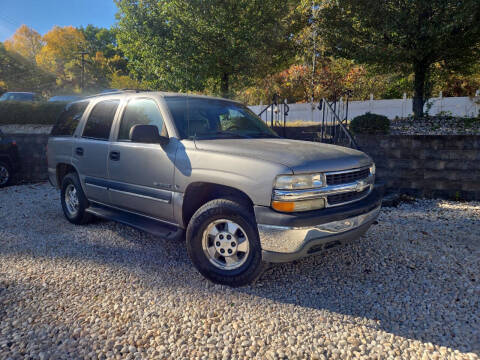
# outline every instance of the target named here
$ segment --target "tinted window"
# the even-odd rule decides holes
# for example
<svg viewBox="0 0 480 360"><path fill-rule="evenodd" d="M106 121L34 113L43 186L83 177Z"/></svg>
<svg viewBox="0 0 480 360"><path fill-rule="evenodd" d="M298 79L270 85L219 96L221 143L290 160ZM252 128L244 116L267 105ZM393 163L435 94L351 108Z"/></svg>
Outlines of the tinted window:
<svg viewBox="0 0 480 360"><path fill-rule="evenodd" d="M153 125L157 126L159 133L166 136L166 130L165 130L163 118L154 100L150 99L132 99L128 104L122 118L119 131L118 140L128 140L131 128L135 125L139 124L144 125Z"/></svg>
<svg viewBox="0 0 480 360"><path fill-rule="evenodd" d="M58 118L57 122L54 126L51 133L52 136L72 136L89 102L80 102L68 105Z"/></svg>
<svg viewBox="0 0 480 360"><path fill-rule="evenodd" d="M84 129L83 133L83 137L91 138L101 140L108 140L112 123L117 109L119 104L119 100L108 100L97 103L92 110L90 114Z"/></svg>
<svg viewBox="0 0 480 360"><path fill-rule="evenodd" d="M164 97L174 120L176 126L182 138L220 138L229 137L250 138L259 137L257 138L279 137L261 119L246 107L235 102L219 99L199 98L183 96L177 97Z"/></svg>
<svg viewBox="0 0 480 360"><path fill-rule="evenodd" d="M32 93L21 93L7 92L0 97L0 101L33 101L34 99L34 94Z"/></svg>

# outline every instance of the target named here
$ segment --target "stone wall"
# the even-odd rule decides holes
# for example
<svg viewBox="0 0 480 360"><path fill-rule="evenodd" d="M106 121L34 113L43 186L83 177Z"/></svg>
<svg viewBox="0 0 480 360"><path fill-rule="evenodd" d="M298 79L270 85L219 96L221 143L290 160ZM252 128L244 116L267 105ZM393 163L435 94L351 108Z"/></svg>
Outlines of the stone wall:
<svg viewBox="0 0 480 360"><path fill-rule="evenodd" d="M361 150L369 154L374 160L377 165L377 178L386 184L387 190L398 191L418 196L473 200L480 200L480 135L434 136L425 136L421 135L413 136L397 135L385 136L363 135L355 137ZM31 182L42 181L48 178L47 171L46 146L49 136L45 134L10 134L12 138L17 141L21 165L20 173L16 177L18 182ZM316 127L306 128L287 128L286 137L307 140L315 139Z"/></svg>
<svg viewBox="0 0 480 360"><path fill-rule="evenodd" d="M361 150L369 154L374 160L377 165L378 178L386 183L387 189L398 191L424 197L475 200L480 200L480 136L474 135L433 136L423 135L407 136L403 135L381 136L363 135L355 137Z"/></svg>
<svg viewBox="0 0 480 360"><path fill-rule="evenodd" d="M18 173L13 176L16 183L33 182L43 181L48 179L46 148L48 140L48 134L8 134L9 137L16 141L18 149L20 162L20 169Z"/></svg>

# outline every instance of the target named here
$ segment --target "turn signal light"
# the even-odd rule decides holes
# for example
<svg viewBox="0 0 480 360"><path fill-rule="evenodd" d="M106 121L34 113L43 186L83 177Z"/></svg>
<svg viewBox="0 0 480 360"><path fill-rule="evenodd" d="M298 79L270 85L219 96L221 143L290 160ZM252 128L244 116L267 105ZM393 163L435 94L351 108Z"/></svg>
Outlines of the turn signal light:
<svg viewBox="0 0 480 360"><path fill-rule="evenodd" d="M322 197L318 199L307 200L297 201L272 201L272 208L277 211L282 212L297 212L314 210L321 209L325 207L325 201Z"/></svg>

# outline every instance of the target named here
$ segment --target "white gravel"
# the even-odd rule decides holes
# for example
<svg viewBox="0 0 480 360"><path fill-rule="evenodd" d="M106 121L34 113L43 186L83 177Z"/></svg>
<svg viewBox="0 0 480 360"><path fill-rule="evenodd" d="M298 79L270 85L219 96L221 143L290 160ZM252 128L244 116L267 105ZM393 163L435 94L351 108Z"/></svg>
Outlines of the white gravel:
<svg viewBox="0 0 480 360"><path fill-rule="evenodd" d="M409 359L479 359L480 348L480 202L460 203L432 200L425 200L384 209L378 221L363 238L345 247L332 249L324 254L294 263L274 266L255 285L238 289L211 285L196 272L187 257L184 243L180 241L165 241L116 223L101 221L85 226L72 226L62 216L58 192L46 184L11 187L0 191L0 359L66 359L199 358L234 359L253 358L266 359L289 358L347 359L351 358L376 359L398 358Z"/></svg>
<svg viewBox="0 0 480 360"><path fill-rule="evenodd" d="M433 116L419 119L409 118L398 118L391 120L390 129L390 134L393 135L480 135L480 118L463 118L448 116Z"/></svg>

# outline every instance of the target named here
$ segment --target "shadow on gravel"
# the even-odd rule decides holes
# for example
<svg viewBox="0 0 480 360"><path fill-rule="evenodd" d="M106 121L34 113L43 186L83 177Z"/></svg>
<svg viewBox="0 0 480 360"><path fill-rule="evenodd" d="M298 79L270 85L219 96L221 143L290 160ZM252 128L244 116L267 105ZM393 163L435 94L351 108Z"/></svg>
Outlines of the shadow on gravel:
<svg viewBox="0 0 480 360"><path fill-rule="evenodd" d="M479 274L468 272L469 262L452 264L452 273L446 273L445 269L436 264L435 258L444 255L435 253L435 248L431 251L430 261L422 262L413 251L409 253L395 253L394 247L385 258L373 248L367 248L361 241L332 250L318 256L301 260L292 264L275 265L265 273L257 284L239 291L276 301L303 307L329 311L372 320L372 327L409 339L449 347L464 352L473 352L480 355L480 324L479 320L480 306L478 294ZM457 245L467 251L473 250L460 241ZM374 243L381 247L380 240Z"/></svg>
<svg viewBox="0 0 480 360"><path fill-rule="evenodd" d="M275 265L263 275L258 283L248 287L232 290L236 293L247 294L301 307L328 311L355 317L369 319L372 327L406 338L448 347L464 352L480 352L479 295L480 273L471 270L478 269L478 256L471 256L479 250L459 238L438 239L426 232L422 235L421 227L426 224L411 218L412 223L402 223L405 233L420 234L418 238L401 235L392 235L388 227L374 226L365 237L344 247L332 249L325 253L290 264ZM191 292L197 292L199 284L204 284L189 261L183 241L163 241L119 224L100 221L84 227L73 226L64 220L59 208L50 204L42 211L39 204L39 220L33 222L27 217L23 220L27 226L16 219L0 219L0 232L2 243L0 255L26 255L32 257L89 261L113 268L117 266L133 271L142 270L135 275L146 279L152 275L159 281L150 282L152 287L160 287L164 284L173 287L182 287ZM39 310L26 307L18 299L0 312L13 311L13 307L18 306L27 314ZM1 298L21 284L12 284L13 288L2 289ZM211 290L222 294L222 287ZM184 279L185 283L180 283L174 279ZM356 322L354 317L344 321Z"/></svg>

